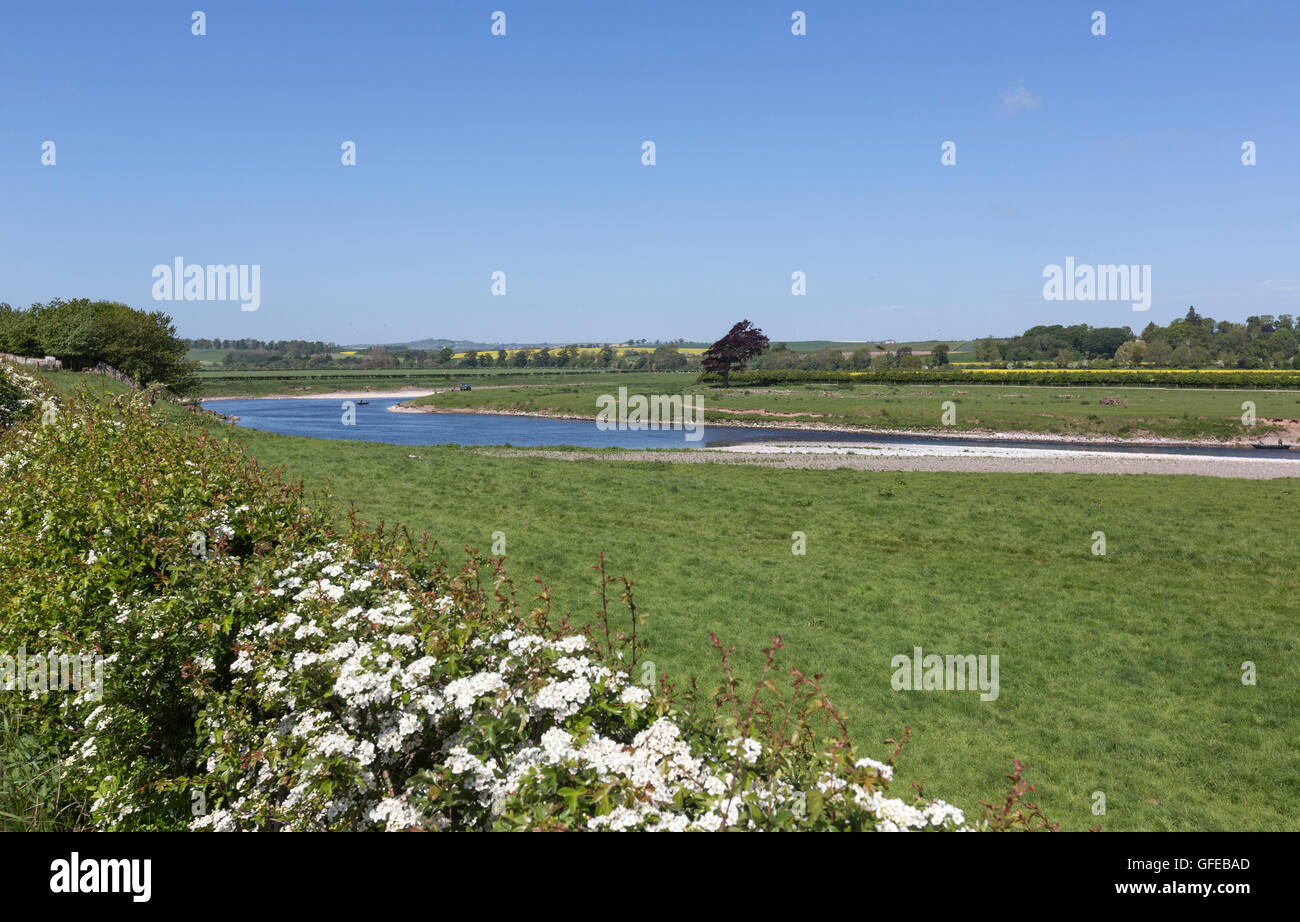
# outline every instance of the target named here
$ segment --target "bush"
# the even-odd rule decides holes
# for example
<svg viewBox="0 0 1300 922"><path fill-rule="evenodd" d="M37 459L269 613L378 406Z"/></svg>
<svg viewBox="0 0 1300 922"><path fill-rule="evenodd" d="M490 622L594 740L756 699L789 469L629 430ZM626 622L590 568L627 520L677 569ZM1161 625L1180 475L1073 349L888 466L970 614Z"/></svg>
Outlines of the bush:
<svg viewBox="0 0 1300 922"><path fill-rule="evenodd" d="M29 373L6 361L0 359L0 429L4 429L33 414L37 408L40 389L39 383Z"/></svg>
<svg viewBox="0 0 1300 922"><path fill-rule="evenodd" d="M0 350L28 356L54 355L69 369L78 371L105 362L143 386L158 383L183 396L194 392L199 387L194 364L184 360L189 348L176 337L171 318L161 311L142 312L119 302L56 299L45 304L34 304L27 310L14 310L7 305L0 305Z"/></svg>
<svg viewBox="0 0 1300 922"><path fill-rule="evenodd" d="M64 404L49 424L27 418L0 437L0 650L102 655L103 686L83 682L76 694L23 689L23 724L51 751L64 752L62 783L82 808L70 824L106 829L842 829L1022 828L1045 825L1033 804L1017 805L1027 786L977 824L944 802L886 797L894 762L858 757L815 678L790 669L784 690L776 681L779 638L769 648L762 678L752 696L739 691L720 643L725 683L715 696L679 692L663 676L650 688L636 638L637 614L630 580L620 580L632 630L579 630L552 615L545 590L531 611L522 610L500 562L474 556L451 572L400 533L330 527L331 516L232 447L151 413L137 394L100 402L83 393Z"/></svg>

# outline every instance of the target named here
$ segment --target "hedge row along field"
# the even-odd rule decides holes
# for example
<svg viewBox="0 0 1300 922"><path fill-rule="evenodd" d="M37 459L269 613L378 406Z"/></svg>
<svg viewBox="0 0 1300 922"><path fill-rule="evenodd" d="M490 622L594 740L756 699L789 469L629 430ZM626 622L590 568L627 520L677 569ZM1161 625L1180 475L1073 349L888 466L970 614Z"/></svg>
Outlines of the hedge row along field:
<svg viewBox="0 0 1300 922"><path fill-rule="evenodd" d="M713 694L662 675L646 686L631 582L600 576L601 597L629 609L621 617L603 608L594 631L551 613L547 591L523 605L498 561L472 557L452 571L402 533L331 527L329 510L308 507L300 490L199 429L152 412L137 395L97 399L86 393L56 403L39 380L4 370L12 416L0 440L0 656L26 656L22 688L10 660L0 659L0 700L7 726L20 722L27 752L57 753L58 804L0 803L5 825L119 829L312 830L750 829L925 830L1053 828L1031 802L1017 763L1008 794L987 805L978 822L943 801L887 797L897 743L890 739L877 760L856 754L816 677L776 666L780 640L773 641L757 688L738 689L719 643L723 683ZM47 674L39 665L49 653L88 663L78 681L64 664Z"/></svg>
<svg viewBox="0 0 1300 922"><path fill-rule="evenodd" d="M969 369L940 368L910 370L898 369L854 372L787 369L732 372L729 381L734 385L760 386L799 383L867 384L992 383L1011 385L1104 385L1206 388L1285 389L1300 388L1300 372L1282 371L1111 369L1086 370L1014 369ZM721 375L705 373L698 379L703 383L721 383Z"/></svg>

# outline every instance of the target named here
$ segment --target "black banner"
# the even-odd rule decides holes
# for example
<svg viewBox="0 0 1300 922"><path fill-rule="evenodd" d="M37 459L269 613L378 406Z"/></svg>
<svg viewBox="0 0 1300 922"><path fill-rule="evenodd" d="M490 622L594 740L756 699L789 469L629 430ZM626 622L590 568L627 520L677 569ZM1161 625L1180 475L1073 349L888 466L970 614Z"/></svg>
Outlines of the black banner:
<svg viewBox="0 0 1300 922"><path fill-rule="evenodd" d="M435 899L472 899L477 885L488 900L533 886L538 896L571 884L581 893L607 893L614 909L637 906L640 887L667 895L678 873L698 884L713 877L718 893L746 901L751 893L805 893L810 886L868 888L873 906L880 900L910 902L926 894L949 905L966 893L974 909L1019 905L1027 898L1047 898L1071 907L1124 904L1186 906L1191 900L1228 912L1261 894L1280 899L1287 844L1276 834L1076 834L930 835L878 836L865 840L826 836L676 836L571 837L561 846L522 836L477 836L473 841L436 835L295 835L105 834L12 834L0 837L0 880L15 906L34 901L75 906L109 905L128 913L165 908L265 908L269 897L287 909L336 909L353 903L375 908L390 899L404 902L431 894ZM456 894L429 893L434 888L455 889Z"/></svg>

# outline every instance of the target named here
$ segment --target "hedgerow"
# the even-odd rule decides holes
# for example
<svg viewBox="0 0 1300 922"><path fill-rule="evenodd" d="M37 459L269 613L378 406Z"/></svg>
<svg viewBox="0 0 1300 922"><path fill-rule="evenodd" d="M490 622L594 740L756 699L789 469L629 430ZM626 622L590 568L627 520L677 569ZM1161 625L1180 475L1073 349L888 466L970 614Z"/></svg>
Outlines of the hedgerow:
<svg viewBox="0 0 1300 922"><path fill-rule="evenodd" d="M1068 386L1141 386L1211 388L1284 389L1300 388L1300 372L1280 372L1114 369L1084 371L1080 370L1010 369L964 370L947 367L932 369L894 369L856 372L795 369L754 370L730 373L730 384L753 386L806 383L845 384L976 384ZM701 383L717 384L723 382L720 375L705 373L698 378Z"/></svg>
<svg viewBox="0 0 1300 922"><path fill-rule="evenodd" d="M978 822L944 801L887 797L896 752L881 762L858 754L815 677L777 667L778 637L769 648L762 677L752 693L741 692L719 641L725 682L714 694L644 679L631 580L621 580L633 631L579 628L552 614L545 590L531 609L519 603L501 562L471 554L460 569L449 569L403 533L333 525L331 514L229 444L151 412L139 395L107 399L83 395L61 401L56 412L15 414L0 437L0 651L102 656L103 682L70 692L0 681L0 694L13 695L47 750L60 753L61 784L81 807L73 825L105 829L319 830L742 829L882 830L1052 828L1029 801L1017 767L1010 796ZM33 402L51 400L38 381L5 373Z"/></svg>

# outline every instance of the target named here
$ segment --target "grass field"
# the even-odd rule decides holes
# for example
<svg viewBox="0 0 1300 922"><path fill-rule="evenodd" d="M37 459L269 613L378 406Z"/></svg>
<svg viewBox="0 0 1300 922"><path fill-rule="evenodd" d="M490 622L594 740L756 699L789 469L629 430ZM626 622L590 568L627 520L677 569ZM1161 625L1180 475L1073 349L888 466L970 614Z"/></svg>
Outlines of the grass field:
<svg viewBox="0 0 1300 922"><path fill-rule="evenodd" d="M911 725L915 738L901 759L902 780L925 779L927 792L974 809L973 798L995 788L1014 757L1026 760L1047 813L1073 829L1275 829L1300 829L1300 627L1296 623L1298 581L1288 538L1300 489L1295 481L1248 482L1187 478L786 471L732 466L494 458L472 450L333 442L238 432L253 455L351 503L370 521L400 522L441 540L441 552L454 562L466 545L489 551L494 531L505 532L509 567L523 600L532 597L534 575L552 585L556 607L586 621L594 614L591 565L602 550L614 571L637 579L637 602L649 613L650 659L678 681L695 674L709 687L717 680L708 632L734 645L751 678L764 645L777 633L789 644L784 663L822 672L858 743L871 746ZM897 692L890 687L890 659L918 646L935 653L1000 655L1000 698L985 704L970 692ZM1242 686L1242 662L1257 663L1259 685ZM1106 817L1090 814L1093 791L1107 797ZM1092 534L1106 532L1107 556L1092 555ZM807 534L806 556L791 554L794 531Z"/></svg>
<svg viewBox="0 0 1300 922"><path fill-rule="evenodd" d="M1022 387L994 385L797 385L781 388L720 388L695 385L691 376L646 373L623 376L593 375L586 383L473 390L418 398L414 403L449 409L473 408L595 416L598 396L626 385L630 394L702 393L708 422L752 422L901 429L987 430L1099 436L1227 439L1249 433L1241 421L1243 401L1254 401L1259 422L1250 434L1263 434L1277 429L1266 418L1300 419L1300 393L1293 391L1258 391L1132 387ZM955 405L955 424L947 428L940 422L946 400ZM1102 398L1117 398L1122 404L1101 404Z"/></svg>

